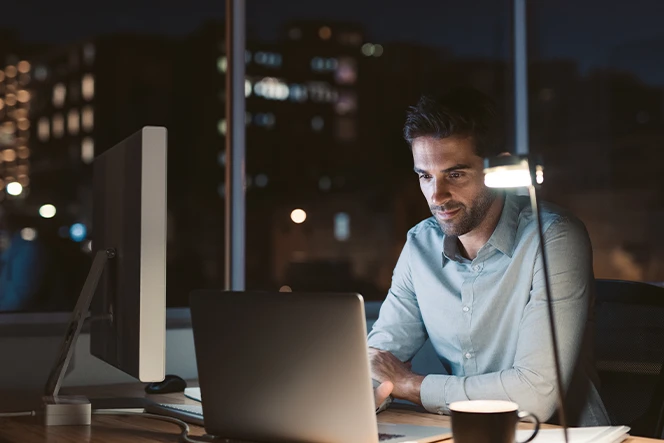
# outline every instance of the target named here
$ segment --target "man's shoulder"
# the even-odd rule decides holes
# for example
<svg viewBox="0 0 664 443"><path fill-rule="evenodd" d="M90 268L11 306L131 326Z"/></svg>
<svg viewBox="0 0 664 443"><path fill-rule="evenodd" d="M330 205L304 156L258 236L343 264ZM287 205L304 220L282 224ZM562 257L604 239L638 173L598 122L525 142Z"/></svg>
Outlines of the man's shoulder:
<svg viewBox="0 0 664 443"><path fill-rule="evenodd" d="M581 234L587 235L587 230L584 224L574 213L567 209L550 202L541 202L540 207L540 214L544 233L555 231L572 231ZM519 226L523 229L536 229L536 219L532 216L532 212L529 197L519 197L519 205L520 209L519 218Z"/></svg>
<svg viewBox="0 0 664 443"><path fill-rule="evenodd" d="M442 237L442 232L439 227L438 223L433 216L423 220L414 226L409 230L407 234L408 238L412 238L431 234Z"/></svg>

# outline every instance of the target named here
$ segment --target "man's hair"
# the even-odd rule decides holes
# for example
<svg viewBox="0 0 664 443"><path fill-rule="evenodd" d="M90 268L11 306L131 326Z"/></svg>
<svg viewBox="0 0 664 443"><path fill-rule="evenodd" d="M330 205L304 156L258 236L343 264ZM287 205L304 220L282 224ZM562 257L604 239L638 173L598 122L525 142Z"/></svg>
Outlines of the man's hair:
<svg viewBox="0 0 664 443"><path fill-rule="evenodd" d="M475 142L475 151L480 157L495 156L504 150L504 144L501 125L493 100L485 94L472 88L458 88L447 94L440 97L436 97L423 95L416 105L408 109L404 130L404 138L411 147L414 139L425 136L441 139L453 136L472 137Z"/></svg>

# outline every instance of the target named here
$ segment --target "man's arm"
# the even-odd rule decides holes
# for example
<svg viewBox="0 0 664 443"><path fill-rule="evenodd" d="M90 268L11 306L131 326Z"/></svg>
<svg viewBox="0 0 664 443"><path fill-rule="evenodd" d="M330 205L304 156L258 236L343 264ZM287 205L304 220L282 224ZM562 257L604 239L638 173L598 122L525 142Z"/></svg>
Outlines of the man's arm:
<svg viewBox="0 0 664 443"><path fill-rule="evenodd" d="M423 345L428 337L420 311L411 277L410 262L410 233L408 238L395 267L393 274L391 287L385 300L381 307L379 316L368 336L368 347L388 351L403 362L409 361Z"/></svg>
<svg viewBox="0 0 664 443"><path fill-rule="evenodd" d="M519 334L514 364L512 368L496 372L466 377L439 375L427 375L422 382L419 392L422 405L431 412L443 413L449 411L448 407L451 402L463 400L486 399L496 399L514 401L522 408L534 413L542 420L550 419L555 410L557 398L555 369L549 328L544 276L539 253L535 265L530 300L526 307L520 324L516 326ZM584 227L580 223L563 219L553 223L545 234L545 247L548 260L556 329L560 354L563 386L567 386L571 379L586 328L587 318L594 283L592 271L592 252L589 239Z"/></svg>

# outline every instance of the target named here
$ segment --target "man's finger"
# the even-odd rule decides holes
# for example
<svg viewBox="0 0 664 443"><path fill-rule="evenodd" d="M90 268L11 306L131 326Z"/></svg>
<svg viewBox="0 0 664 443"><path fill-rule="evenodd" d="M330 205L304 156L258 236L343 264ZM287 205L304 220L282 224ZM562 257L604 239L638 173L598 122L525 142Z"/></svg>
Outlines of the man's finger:
<svg viewBox="0 0 664 443"><path fill-rule="evenodd" d="M394 386L391 381L385 381L378 386L374 391L375 401L376 408L380 406L387 398L393 390Z"/></svg>

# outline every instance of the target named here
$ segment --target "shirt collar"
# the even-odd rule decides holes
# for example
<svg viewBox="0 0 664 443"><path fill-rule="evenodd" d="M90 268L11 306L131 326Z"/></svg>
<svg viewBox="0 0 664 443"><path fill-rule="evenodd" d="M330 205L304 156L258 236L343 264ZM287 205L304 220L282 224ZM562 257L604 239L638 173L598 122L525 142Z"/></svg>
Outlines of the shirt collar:
<svg viewBox="0 0 664 443"><path fill-rule="evenodd" d="M503 208L499 221L493 233L487 242L501 252L511 258L514 252L520 209L517 196L509 192L506 192ZM466 260L459 253L457 241L458 237L445 235L443 243L443 266L447 260L460 261Z"/></svg>
<svg viewBox="0 0 664 443"><path fill-rule="evenodd" d="M498 223L493 233L487 242L507 256L512 257L514 251L520 210L519 204L517 196L510 192L506 192L504 206Z"/></svg>

